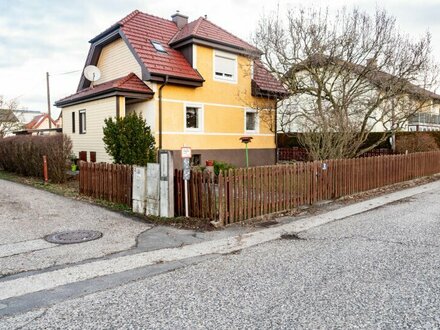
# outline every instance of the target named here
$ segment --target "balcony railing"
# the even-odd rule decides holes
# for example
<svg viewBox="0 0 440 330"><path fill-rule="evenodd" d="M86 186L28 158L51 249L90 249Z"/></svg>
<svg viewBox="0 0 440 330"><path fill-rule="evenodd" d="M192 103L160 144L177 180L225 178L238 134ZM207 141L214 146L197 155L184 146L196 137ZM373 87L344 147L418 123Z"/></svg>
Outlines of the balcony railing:
<svg viewBox="0 0 440 330"><path fill-rule="evenodd" d="M409 125L426 124L435 124L440 125L440 115L435 114L423 113L418 113L413 115L408 119L408 123Z"/></svg>

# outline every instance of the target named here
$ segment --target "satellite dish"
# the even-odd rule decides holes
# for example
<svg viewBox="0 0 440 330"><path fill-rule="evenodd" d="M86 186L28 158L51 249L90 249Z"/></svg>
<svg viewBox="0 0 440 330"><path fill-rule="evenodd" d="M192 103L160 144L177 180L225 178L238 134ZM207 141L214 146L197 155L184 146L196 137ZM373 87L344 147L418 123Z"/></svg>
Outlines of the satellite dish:
<svg viewBox="0 0 440 330"><path fill-rule="evenodd" d="M101 75L101 73L98 67L92 65L88 65L88 66L84 68L84 77L88 80L92 82L92 83L100 79Z"/></svg>

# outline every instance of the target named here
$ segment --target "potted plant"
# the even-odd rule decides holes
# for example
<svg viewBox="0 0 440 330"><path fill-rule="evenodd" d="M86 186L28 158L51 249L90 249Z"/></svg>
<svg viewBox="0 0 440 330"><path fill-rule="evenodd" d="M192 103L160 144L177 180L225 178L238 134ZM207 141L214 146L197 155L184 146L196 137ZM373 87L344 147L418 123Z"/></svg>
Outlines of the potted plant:
<svg viewBox="0 0 440 330"><path fill-rule="evenodd" d="M71 163L71 170L72 172L76 172L78 169L77 163L78 159L76 156L77 155L72 154L70 157Z"/></svg>

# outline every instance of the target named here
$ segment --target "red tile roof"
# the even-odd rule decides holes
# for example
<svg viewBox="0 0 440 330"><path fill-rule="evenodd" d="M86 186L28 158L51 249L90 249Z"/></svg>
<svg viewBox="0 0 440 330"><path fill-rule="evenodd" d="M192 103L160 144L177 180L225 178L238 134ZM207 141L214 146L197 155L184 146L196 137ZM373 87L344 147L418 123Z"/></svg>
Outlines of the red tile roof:
<svg viewBox="0 0 440 330"><path fill-rule="evenodd" d="M260 93L261 92L272 93L283 95L287 95L287 91L277 79L266 69L261 61L257 60L254 61L253 80Z"/></svg>
<svg viewBox="0 0 440 330"><path fill-rule="evenodd" d="M135 10L95 38L90 41L93 42L113 31L118 28L122 31L131 46L142 61L149 72L154 75L163 76L167 75L173 77L201 82L205 81L202 76L188 62L181 52L171 47L183 41L193 38L211 42L234 48L238 50L257 55L262 53L258 49L202 17L185 25L180 31L177 26L173 21L158 17ZM254 82L261 91L276 93L285 93L284 89L278 81L262 66L260 70L257 66L255 71ZM152 44L152 40L158 42L162 45L166 52L164 53L156 50Z"/></svg>
<svg viewBox="0 0 440 330"><path fill-rule="evenodd" d="M178 31L176 24L172 21L136 11L134 11L119 22L123 31L131 45L142 60L149 71L154 74L166 75L200 81L204 80L197 71L192 68L181 52L170 47L169 42ZM166 51L166 53L162 53L157 51L150 41L155 41L160 42Z"/></svg>
<svg viewBox="0 0 440 330"><path fill-rule="evenodd" d="M51 120L53 127L56 127L56 122L51 118L49 118L49 115L45 113L44 113L34 117L30 122L25 125L24 126L25 129L36 129L40 127L41 125L46 119Z"/></svg>
<svg viewBox="0 0 440 330"><path fill-rule="evenodd" d="M175 44L190 37L194 37L230 46L238 49L260 54L261 52L260 50L246 42L220 27L205 18L201 17L196 20L187 24L170 40L170 44Z"/></svg>
<svg viewBox="0 0 440 330"><path fill-rule="evenodd" d="M91 87L89 87L69 96L57 101L56 106L68 104L75 101L90 98L90 97L104 94L108 92L116 91L123 92L133 92L137 93L153 95L154 93L146 84L133 73L127 74L127 76L113 80Z"/></svg>

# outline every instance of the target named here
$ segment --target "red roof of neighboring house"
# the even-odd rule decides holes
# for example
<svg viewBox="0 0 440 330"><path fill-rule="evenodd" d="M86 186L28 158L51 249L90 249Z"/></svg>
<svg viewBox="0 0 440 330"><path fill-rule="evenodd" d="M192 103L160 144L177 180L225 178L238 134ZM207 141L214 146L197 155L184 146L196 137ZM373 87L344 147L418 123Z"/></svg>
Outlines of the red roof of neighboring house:
<svg viewBox="0 0 440 330"><path fill-rule="evenodd" d="M109 92L132 92L144 94L153 95L154 93L146 84L133 73L127 74L127 76L109 81L92 87L89 87L69 96L66 97L56 102L57 106L68 104L79 100L83 100L91 97L105 94Z"/></svg>
<svg viewBox="0 0 440 330"><path fill-rule="evenodd" d="M258 92L264 92L274 94L287 95L288 93L286 89L282 85L264 66L259 60L254 61L253 79L254 83L258 89Z"/></svg>
<svg viewBox="0 0 440 330"><path fill-rule="evenodd" d="M31 121L24 126L25 129L36 129L40 127L43 122L47 119L51 121L53 126L56 127L56 123L52 118L51 119L47 113L43 113L34 117Z"/></svg>
<svg viewBox="0 0 440 330"><path fill-rule="evenodd" d="M175 44L188 38L193 37L202 39L234 47L243 50L260 54L261 52L260 50L218 26L206 19L206 18L201 17L196 20L187 24L170 40L170 44Z"/></svg>
<svg viewBox="0 0 440 330"><path fill-rule="evenodd" d="M140 12L136 10L120 21L121 28L131 45L142 60L149 71L154 74L166 75L200 81L204 81L201 75L190 65L181 52L170 47L169 43L172 38L178 31L176 24L171 21L151 15ZM159 41L167 53L162 53L156 50L150 41Z"/></svg>

